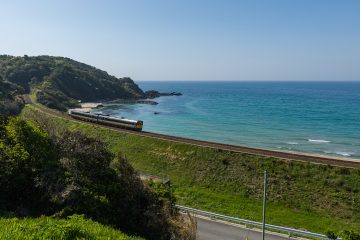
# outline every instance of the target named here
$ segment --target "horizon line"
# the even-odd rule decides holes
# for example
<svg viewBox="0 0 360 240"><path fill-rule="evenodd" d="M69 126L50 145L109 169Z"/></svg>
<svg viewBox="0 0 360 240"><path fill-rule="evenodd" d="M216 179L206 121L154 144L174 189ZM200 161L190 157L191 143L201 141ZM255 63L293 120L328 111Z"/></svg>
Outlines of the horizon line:
<svg viewBox="0 0 360 240"><path fill-rule="evenodd" d="M169 81L177 82L183 81L192 82L360 82L360 78L359 80L290 80L292 79L286 80L277 80L273 79L269 80L224 80L226 79L220 80L210 79L206 80L204 79L200 80L180 79L156 79L158 80L152 79L140 79L136 80L130 77L132 79L135 81L158 81L171 82Z"/></svg>

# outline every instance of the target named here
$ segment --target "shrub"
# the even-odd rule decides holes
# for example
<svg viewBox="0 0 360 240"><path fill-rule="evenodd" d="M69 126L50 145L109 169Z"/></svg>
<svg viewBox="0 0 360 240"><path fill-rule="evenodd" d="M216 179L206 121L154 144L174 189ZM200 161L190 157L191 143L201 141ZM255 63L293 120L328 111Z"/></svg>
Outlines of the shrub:
<svg viewBox="0 0 360 240"><path fill-rule="evenodd" d="M336 240L338 236L337 237L337 233L336 235L332 230L331 232L330 230L326 232L326 237L327 235L328 239L332 240Z"/></svg>
<svg viewBox="0 0 360 240"><path fill-rule="evenodd" d="M351 231L345 230L341 235L344 240L360 240L360 234L353 231Z"/></svg>
<svg viewBox="0 0 360 240"><path fill-rule="evenodd" d="M169 239L173 237L181 240L186 234L191 235L191 231L186 224L180 225L186 220L181 218L174 209L175 199L167 187L159 185L145 185L124 156L119 154L115 156L107 150L107 146L102 142L86 136L79 132L66 131L49 136L38 128L18 118L14 118L0 126L0 201L5 211L9 211L16 215L27 216L38 216L44 214L65 217L75 214L82 214L98 222L111 225L130 233L140 235L150 239Z"/></svg>
<svg viewBox="0 0 360 240"><path fill-rule="evenodd" d="M55 156L53 152L53 146L43 131L17 118L13 118L1 126L0 147L0 200L2 208L10 209L20 214L33 214L48 206L47 195L46 189L38 186L37 181L41 179L45 175L46 168L56 164L55 160Z"/></svg>

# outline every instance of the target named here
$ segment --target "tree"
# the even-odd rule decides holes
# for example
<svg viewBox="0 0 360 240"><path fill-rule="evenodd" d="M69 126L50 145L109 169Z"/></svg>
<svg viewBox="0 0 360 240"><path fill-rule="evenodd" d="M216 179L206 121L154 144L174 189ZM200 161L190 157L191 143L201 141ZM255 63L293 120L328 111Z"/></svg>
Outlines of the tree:
<svg viewBox="0 0 360 240"><path fill-rule="evenodd" d="M12 118L7 122L3 122L1 127L0 152L0 201L4 203L2 206L8 210L19 211L20 215L34 214L48 205L47 204L46 190L38 186L37 182L42 176L44 171L55 161L51 143L47 138L45 133L42 132L37 128L18 118Z"/></svg>

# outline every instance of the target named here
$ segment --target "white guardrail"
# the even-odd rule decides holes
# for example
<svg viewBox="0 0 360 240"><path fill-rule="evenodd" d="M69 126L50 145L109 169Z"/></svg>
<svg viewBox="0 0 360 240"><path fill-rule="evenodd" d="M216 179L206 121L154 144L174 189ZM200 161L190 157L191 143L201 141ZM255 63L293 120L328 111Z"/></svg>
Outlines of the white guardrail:
<svg viewBox="0 0 360 240"><path fill-rule="evenodd" d="M206 216L232 221L248 225L254 225L252 226L262 227L262 223L249 220L232 217L227 216L209 212L204 211L183 206L176 205L176 208L182 211L190 212L195 213ZM298 234L300 235L312 237L324 239L330 239L325 235L296 229L285 227L277 226L268 224L264 224L267 229L272 229L274 230L286 232L290 234Z"/></svg>

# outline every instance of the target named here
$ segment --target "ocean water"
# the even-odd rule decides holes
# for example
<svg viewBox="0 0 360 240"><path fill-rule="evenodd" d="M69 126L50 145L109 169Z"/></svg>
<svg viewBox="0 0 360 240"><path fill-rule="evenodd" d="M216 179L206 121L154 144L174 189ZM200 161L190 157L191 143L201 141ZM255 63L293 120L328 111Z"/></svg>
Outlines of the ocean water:
<svg viewBox="0 0 360 240"><path fill-rule="evenodd" d="M143 81L138 83L143 90L153 89L163 92L181 92L184 96L173 96L156 98L158 105L138 104L106 104L102 111L106 113L144 121L144 130L147 131L191 138L253 147L328 155L360 159L360 82L220 82L158 81Z"/></svg>

